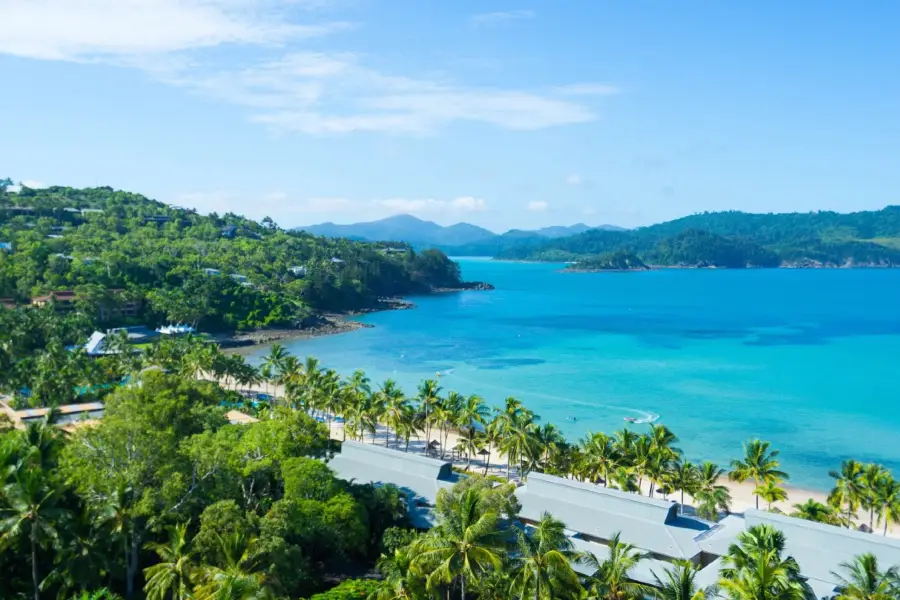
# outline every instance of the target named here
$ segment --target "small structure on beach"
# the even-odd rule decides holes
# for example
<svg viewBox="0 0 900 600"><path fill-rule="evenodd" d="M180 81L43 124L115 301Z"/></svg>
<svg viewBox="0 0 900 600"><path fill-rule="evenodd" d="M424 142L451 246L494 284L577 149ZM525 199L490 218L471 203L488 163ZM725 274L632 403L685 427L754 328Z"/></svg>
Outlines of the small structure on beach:
<svg viewBox="0 0 900 600"><path fill-rule="evenodd" d="M195 333L196 329L190 325L180 324L175 325L166 325L155 330L162 335L182 335Z"/></svg>
<svg viewBox="0 0 900 600"><path fill-rule="evenodd" d="M244 425L259 422L259 420L245 413L235 410L231 410L226 413L226 418L228 419L230 424L237 424Z"/></svg>

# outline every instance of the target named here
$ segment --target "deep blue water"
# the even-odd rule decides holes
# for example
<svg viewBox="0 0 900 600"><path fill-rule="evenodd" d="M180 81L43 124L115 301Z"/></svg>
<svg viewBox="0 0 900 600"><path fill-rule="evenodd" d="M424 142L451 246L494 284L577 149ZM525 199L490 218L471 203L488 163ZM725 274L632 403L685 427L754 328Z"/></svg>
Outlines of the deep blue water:
<svg viewBox="0 0 900 600"><path fill-rule="evenodd" d="M412 396L419 381L440 372L443 389L479 394L493 404L512 394L574 439L591 430L613 431L624 426L623 417L656 414L681 437L681 447L690 458L714 460L723 464L740 455L742 441L759 436L779 449L794 486L829 487L828 471L848 457L884 463L900 475L900 270L664 270L641 273L560 274L560 265L515 263L462 259L464 278L492 282L497 290L415 298L417 309L373 314L361 318L376 328L287 344L293 354L317 356L323 364L345 374L362 367L376 383L392 377Z"/></svg>

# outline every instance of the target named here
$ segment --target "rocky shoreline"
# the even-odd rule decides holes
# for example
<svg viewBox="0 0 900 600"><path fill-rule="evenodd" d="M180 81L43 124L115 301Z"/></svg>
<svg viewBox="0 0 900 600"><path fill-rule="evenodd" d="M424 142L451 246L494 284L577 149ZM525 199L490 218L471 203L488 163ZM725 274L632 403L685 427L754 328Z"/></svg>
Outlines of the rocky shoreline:
<svg viewBox="0 0 900 600"><path fill-rule="evenodd" d="M286 340L299 340L346 333L375 326L355 320L351 317L378 312L396 310L407 310L415 308L415 304L402 298L387 297L379 299L377 305L357 310L337 313L324 313L306 318L299 328L281 328L261 329L228 335L212 336L221 348L237 352L245 351L255 346L274 343ZM495 289L493 285L483 282L464 282L459 288L432 288L427 295L467 291L485 291Z"/></svg>

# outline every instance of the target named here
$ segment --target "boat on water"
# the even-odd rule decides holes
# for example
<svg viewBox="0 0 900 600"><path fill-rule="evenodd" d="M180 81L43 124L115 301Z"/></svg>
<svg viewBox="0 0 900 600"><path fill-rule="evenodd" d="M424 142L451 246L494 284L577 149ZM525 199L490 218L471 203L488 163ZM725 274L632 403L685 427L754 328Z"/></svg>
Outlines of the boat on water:
<svg viewBox="0 0 900 600"><path fill-rule="evenodd" d="M624 421L631 423L635 423L637 422L637 418L633 417L624 417Z"/></svg>

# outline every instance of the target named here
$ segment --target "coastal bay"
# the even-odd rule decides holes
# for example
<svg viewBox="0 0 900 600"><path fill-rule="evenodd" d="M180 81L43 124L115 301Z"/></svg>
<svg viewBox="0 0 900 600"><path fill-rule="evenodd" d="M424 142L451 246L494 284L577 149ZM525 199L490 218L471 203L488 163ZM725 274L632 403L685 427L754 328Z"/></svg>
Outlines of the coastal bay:
<svg viewBox="0 0 900 600"><path fill-rule="evenodd" d="M662 270L643 273L638 277L578 276L559 273L560 265L462 259L463 277L493 283L497 290L416 298L413 310L362 315L359 321L375 326L345 334L286 343L291 353L318 357L323 365L345 374L362 367L375 383L393 377L411 397L420 381L439 374L443 389L478 394L495 406L512 394L573 440L592 430L611 432L626 425L623 418L657 416L681 437L680 445L690 459L710 459L725 465L741 453L741 443L753 437L768 439L779 449L792 486L821 490L830 489L828 471L850 456L900 469L900 451L894 442L900 430L899 383L894 376L896 356L900 356L900 271L890 270ZM259 346L249 359L255 362L267 350Z"/></svg>

